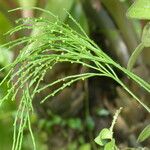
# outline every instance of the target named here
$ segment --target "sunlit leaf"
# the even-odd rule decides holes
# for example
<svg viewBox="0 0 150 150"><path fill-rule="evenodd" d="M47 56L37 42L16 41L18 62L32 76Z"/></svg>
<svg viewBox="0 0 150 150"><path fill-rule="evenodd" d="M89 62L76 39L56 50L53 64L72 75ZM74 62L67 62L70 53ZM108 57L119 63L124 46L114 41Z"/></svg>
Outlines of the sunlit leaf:
<svg viewBox="0 0 150 150"><path fill-rule="evenodd" d="M94 140L96 144L101 145L99 146L103 146L107 143L105 142L107 141L101 140L100 136L97 136Z"/></svg>
<svg viewBox="0 0 150 150"><path fill-rule="evenodd" d="M113 139L105 145L104 150L115 150L115 140Z"/></svg>
<svg viewBox="0 0 150 150"><path fill-rule="evenodd" d="M148 19L149 21L150 17L150 0L136 0L134 3L129 9L127 13L127 16L132 18L141 19Z"/></svg>
<svg viewBox="0 0 150 150"><path fill-rule="evenodd" d="M101 130L99 134L95 139L94 141L98 144L98 145L103 146L109 141L107 140L111 140L112 139L112 135L113 135L112 131L108 130L110 129L105 128Z"/></svg>
<svg viewBox="0 0 150 150"><path fill-rule="evenodd" d="M112 137L112 133L113 135L112 131L108 130L110 129L104 128L100 133L101 140L102 139L111 139Z"/></svg>
<svg viewBox="0 0 150 150"><path fill-rule="evenodd" d="M140 134L138 138L138 141L141 142L145 141L146 139L150 137L150 123L149 125L144 128L144 129Z"/></svg>

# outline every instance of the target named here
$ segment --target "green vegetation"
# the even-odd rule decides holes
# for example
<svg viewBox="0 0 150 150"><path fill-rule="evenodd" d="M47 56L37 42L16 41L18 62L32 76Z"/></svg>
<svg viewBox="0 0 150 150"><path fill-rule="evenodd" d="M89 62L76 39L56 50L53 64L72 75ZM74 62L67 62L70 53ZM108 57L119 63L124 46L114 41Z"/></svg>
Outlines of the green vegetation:
<svg viewBox="0 0 150 150"><path fill-rule="evenodd" d="M149 43L150 39L150 35L149 22L144 28L141 42L134 51L129 60L127 69L112 58L89 37L88 32L89 32L87 24L88 24L82 9L81 8L81 4L79 1L75 6L80 10L80 14L84 19L84 23L76 21L74 18L76 10L74 6L72 13L68 11L71 9L71 1L65 3L68 4L66 9L59 12L59 17L53 13L58 10L51 11L37 7L34 7L35 2L28 5L22 1L21 6L28 6L28 8L20 7L9 11L13 13L20 11L36 11L42 13L42 15L38 17L31 16L22 18L16 20L17 25L9 30L6 35L10 37L18 33L22 33L31 32L31 34L17 38L0 46L1 51L6 50L3 54L1 62L2 66L0 70L3 75L0 84L2 90L4 86L6 90L1 97L0 106L2 107L11 99L13 103L17 98L17 112L14 105L7 114L14 118L14 122L13 137L9 140L13 139L12 150L28 149L28 145L32 140L32 145L29 149L36 150L42 150L46 149L45 139L47 139L42 130L44 127L44 131L52 133L52 128L59 126L61 128L69 128L76 131L80 138L66 148L71 150L75 149L86 150L90 150L93 146L95 150L96 146L94 142L90 144L83 140L83 128L86 127L92 141L94 141L93 135L91 133L95 128L95 124L90 115L88 100L86 100L86 114L85 118L86 125L83 127L81 118L73 118L65 119L51 111L47 110L51 120L38 118L38 114L36 114L34 105L35 97L43 93L48 90L50 91L36 102L37 107L42 107L46 103L58 94L76 83L80 81L85 81L95 77L100 78L109 78L116 82L118 86L122 87L134 100L146 110L149 115L150 109L148 105L144 103L136 92L125 83L118 74L118 72L133 81L136 86L143 89L148 93L150 93L150 84L136 74L132 71L136 61L144 48L150 47ZM122 108L115 112L115 114L110 128L103 128L95 139L95 141L102 149L109 150L113 150L120 149L114 136L114 126L117 120L119 114ZM59 77L50 82L42 83L50 71L52 73L59 64L66 65L78 65L83 68L87 68L80 72L69 73ZM145 16L146 10L139 14L135 12L138 10L143 10L143 4L150 8L150 2L144 0L141 6L139 0L128 10L128 16L141 19L149 19L149 15ZM139 135L138 141L141 142L148 139L150 130L149 125ZM19 53L14 61L10 60L8 61L6 57L11 57L13 49L19 49ZM105 33L110 41L115 37L119 36L117 31L113 31L113 35L111 32ZM112 8L109 7L111 2L102 1L103 5L112 12ZM113 17L121 31L122 28L122 24L116 20L115 13ZM106 111L100 111L100 115L108 116L110 114ZM40 136L35 132L34 134L34 126L38 126ZM127 37L133 38L124 32L122 35L127 41ZM122 2L116 0L116 7L118 3L120 7L124 6ZM78 146L79 142L83 144L79 148ZM139 24L135 23L136 29ZM128 46L132 45L129 41ZM52 5L56 2L52 1Z"/></svg>

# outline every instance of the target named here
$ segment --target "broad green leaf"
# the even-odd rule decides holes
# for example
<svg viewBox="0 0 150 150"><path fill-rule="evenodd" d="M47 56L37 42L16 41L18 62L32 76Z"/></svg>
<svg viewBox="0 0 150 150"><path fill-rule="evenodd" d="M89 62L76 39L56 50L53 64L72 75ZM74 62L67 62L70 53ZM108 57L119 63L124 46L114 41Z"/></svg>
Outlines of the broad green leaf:
<svg viewBox="0 0 150 150"><path fill-rule="evenodd" d="M149 21L150 17L150 0L136 0L132 6L128 9L127 16L132 18L141 19L148 19Z"/></svg>
<svg viewBox="0 0 150 150"><path fill-rule="evenodd" d="M115 150L115 140L113 139L105 145L104 150Z"/></svg>
<svg viewBox="0 0 150 150"><path fill-rule="evenodd" d="M142 36L142 42L145 47L150 47L150 22L148 23L147 24L144 28Z"/></svg>
<svg viewBox="0 0 150 150"><path fill-rule="evenodd" d="M138 138L139 143L140 142L144 142L143 141L150 137L150 123L149 125L144 128L144 129L140 134Z"/></svg>

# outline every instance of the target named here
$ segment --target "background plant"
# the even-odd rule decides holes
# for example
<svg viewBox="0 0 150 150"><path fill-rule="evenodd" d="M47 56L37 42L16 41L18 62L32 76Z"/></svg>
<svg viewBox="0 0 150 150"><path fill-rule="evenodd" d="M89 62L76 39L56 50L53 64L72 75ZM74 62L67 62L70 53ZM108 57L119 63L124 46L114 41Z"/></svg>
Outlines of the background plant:
<svg viewBox="0 0 150 150"><path fill-rule="evenodd" d="M21 19L23 24L24 25L19 26L22 28L17 27L10 32L10 34L23 28L27 28L40 30L40 32L35 32L32 37L26 37L14 42L4 46L11 48L12 44L20 44L26 41L29 46L26 46L22 51L19 56L11 67L16 68L17 64L21 65L21 70L16 72L9 80L9 84L15 77L19 77L19 80L15 83L16 87L11 87L10 91L3 100L5 101L10 93L14 91L17 96L17 89L19 92L19 86L21 87L21 91L26 91L23 94L22 103L20 106L20 111L18 111L19 116L24 113L26 115L21 115L25 118L18 121L25 125L28 121L29 124L30 122L29 110L32 114L32 105L27 105L32 99L37 92L41 92L50 86L54 86L57 82L59 87L55 92L55 87L53 88L54 90L50 96L54 95L70 84L78 80L83 80L87 78L101 75L110 77L116 80L120 84L135 98L148 110L149 108L142 103L134 94L127 89L127 88L121 81L116 73L114 73L111 67L113 66L121 71L137 82L142 86L149 92L149 85L138 77L133 74L116 63L113 60L100 50L98 46L93 43L86 35L78 25L75 28L79 31L77 32L75 31L61 21L55 16L51 13L51 18L53 18L54 22L50 22L49 19L44 18L29 18ZM66 62L75 63L96 70L97 72L90 71L82 72L82 74L74 74L65 78L55 81L51 84L43 86L39 83L42 79L44 75L49 69L49 65L54 68L58 62L65 64ZM22 131L21 127L20 130L17 134L18 137L16 141L14 139L14 149L20 148L19 142L21 144L22 136ZM72 19L71 19L74 25L77 23ZM13 72L13 68L9 73ZM32 132L30 128L30 132L32 136ZM31 74L31 77L26 75ZM63 84L64 81L67 84ZM81 35L78 33L80 31ZM92 64L90 63L92 59ZM48 36L51 35L51 38ZM28 51L28 54L25 53ZM49 97L46 97L44 100ZM33 135L32 137L34 142ZM37 43L39 44L37 47ZM37 79L35 78L37 75ZM31 93L31 97L29 96ZM12 97L15 98L15 96Z"/></svg>
<svg viewBox="0 0 150 150"><path fill-rule="evenodd" d="M134 51L129 60L127 68L131 71L134 66L136 61L137 61L138 57L141 53L144 48L146 47L150 47L149 42L150 44L150 33L149 22L145 25L142 36L142 40L141 42ZM128 16L132 18L145 19L150 19L150 17L147 12L149 12L148 8L150 7L150 2L148 1L135 1L135 2L129 9L127 13ZM101 146L104 146L104 149L108 150L111 149L117 149L116 144L115 146L115 141L112 136L113 134L113 132L109 129L103 129L97 137L96 136L95 142ZM145 127L145 128L141 133L138 138L138 141L142 142L150 136L150 125L149 125ZM103 143L103 140L106 140L108 139L112 140L110 142L106 142L106 141ZM117 118L116 116L119 114L119 111L115 114L114 118ZM103 138L103 136L106 136L106 138ZM114 119L112 123L113 125L113 123L115 119Z"/></svg>

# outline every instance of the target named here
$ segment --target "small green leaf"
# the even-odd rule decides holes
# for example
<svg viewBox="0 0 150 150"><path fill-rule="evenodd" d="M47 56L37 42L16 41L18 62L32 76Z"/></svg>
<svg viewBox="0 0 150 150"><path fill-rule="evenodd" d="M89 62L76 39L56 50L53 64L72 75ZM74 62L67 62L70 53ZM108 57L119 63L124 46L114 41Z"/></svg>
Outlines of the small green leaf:
<svg viewBox="0 0 150 150"><path fill-rule="evenodd" d="M80 119L78 118L74 119L72 118L67 121L69 122L67 122L69 127L73 129L76 129L81 130L82 128L82 124Z"/></svg>
<svg viewBox="0 0 150 150"><path fill-rule="evenodd" d="M110 129L105 128L104 129L103 128L97 137L96 137L94 141L98 144L98 145L103 146L109 141L107 140L111 140L112 138L113 133L109 130Z"/></svg>
<svg viewBox="0 0 150 150"><path fill-rule="evenodd" d="M104 109L98 109L96 113L97 113L97 115L105 117L109 115L110 114L108 110Z"/></svg>
<svg viewBox="0 0 150 150"><path fill-rule="evenodd" d="M101 139L100 136L97 136L94 140L96 144L101 145L99 146L104 146L106 143L106 141Z"/></svg>
<svg viewBox="0 0 150 150"><path fill-rule="evenodd" d="M129 59L127 66L128 71L129 70L133 70L131 69L134 67L135 63L140 55L144 48L144 44L142 43L140 43L133 52Z"/></svg>
<svg viewBox="0 0 150 150"><path fill-rule="evenodd" d="M150 123L149 125L144 128L144 129L140 134L138 138L138 142L143 142L145 140L150 137Z"/></svg>
<svg viewBox="0 0 150 150"><path fill-rule="evenodd" d="M144 49L144 47L150 47L150 22L149 22L145 25L142 35L142 40L140 41L142 41L137 47L132 54L128 62L127 68L128 70L132 70L133 67L140 54L141 54Z"/></svg>
<svg viewBox="0 0 150 150"><path fill-rule="evenodd" d="M95 125L94 121L91 116L87 116L89 117L86 117L86 123L87 127L89 130L93 130Z"/></svg>
<svg viewBox="0 0 150 150"><path fill-rule="evenodd" d="M100 132L100 135L101 139L112 139L112 136L113 134L109 129L105 128Z"/></svg>
<svg viewBox="0 0 150 150"><path fill-rule="evenodd" d="M146 19L150 20L150 0L136 0L132 6L128 9L127 16L132 18L141 19Z"/></svg>
<svg viewBox="0 0 150 150"><path fill-rule="evenodd" d="M113 139L105 145L104 150L115 150L115 140Z"/></svg>

